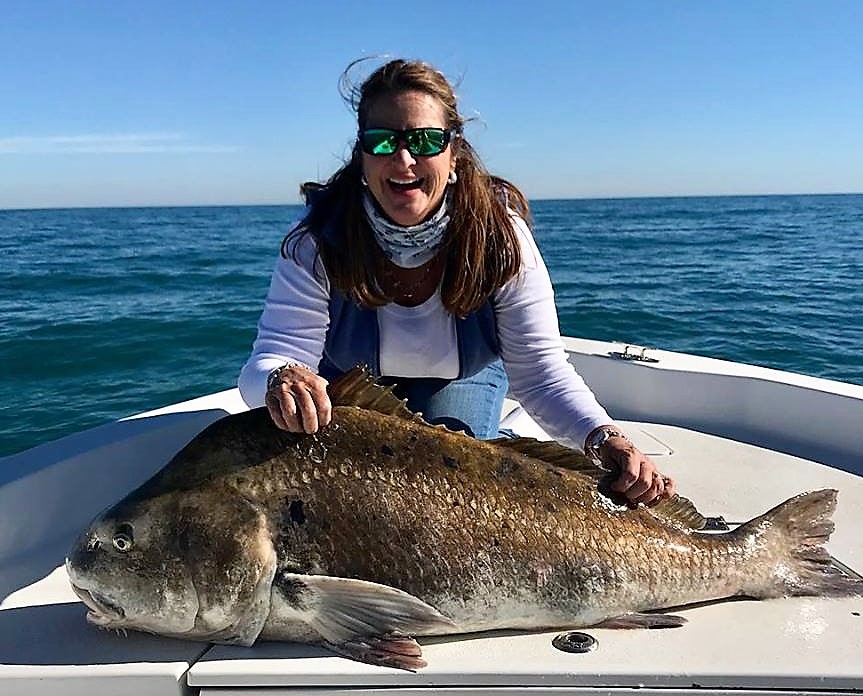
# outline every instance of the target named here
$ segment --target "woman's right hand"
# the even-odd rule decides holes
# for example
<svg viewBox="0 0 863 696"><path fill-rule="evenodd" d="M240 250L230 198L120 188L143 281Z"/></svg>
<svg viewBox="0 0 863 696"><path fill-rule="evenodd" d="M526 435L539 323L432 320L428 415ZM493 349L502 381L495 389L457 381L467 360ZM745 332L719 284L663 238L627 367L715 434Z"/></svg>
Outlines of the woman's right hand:
<svg viewBox="0 0 863 696"><path fill-rule="evenodd" d="M268 380L268 387L264 402L276 426L290 432L311 434L330 423L332 418L332 405L326 389L329 382L304 366L289 364L277 370Z"/></svg>

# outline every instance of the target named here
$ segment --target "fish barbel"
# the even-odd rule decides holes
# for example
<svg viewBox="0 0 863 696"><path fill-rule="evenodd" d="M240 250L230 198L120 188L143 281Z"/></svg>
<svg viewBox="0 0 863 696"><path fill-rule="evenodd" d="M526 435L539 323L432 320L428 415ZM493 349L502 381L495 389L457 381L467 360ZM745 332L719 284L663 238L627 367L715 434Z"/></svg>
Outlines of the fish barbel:
<svg viewBox="0 0 863 696"><path fill-rule="evenodd" d="M607 475L581 454L557 444L521 439L484 442L428 424L360 370L353 370L329 386L334 407L332 423L312 436L279 431L264 408L226 417L201 432L148 482L100 515L81 536L66 559L73 589L89 608L88 622L107 628L134 629L185 639L249 646L259 639L315 643L362 661L414 670L426 664L413 637L501 629L575 628L598 625L632 627L675 626L684 622L679 617L643 612L733 596L850 595L863 593L863 583L836 570L823 546L832 531L836 490L823 490L799 495L729 533L707 534L697 531L704 519L680 496L653 507L632 507L614 499L602 482Z"/></svg>

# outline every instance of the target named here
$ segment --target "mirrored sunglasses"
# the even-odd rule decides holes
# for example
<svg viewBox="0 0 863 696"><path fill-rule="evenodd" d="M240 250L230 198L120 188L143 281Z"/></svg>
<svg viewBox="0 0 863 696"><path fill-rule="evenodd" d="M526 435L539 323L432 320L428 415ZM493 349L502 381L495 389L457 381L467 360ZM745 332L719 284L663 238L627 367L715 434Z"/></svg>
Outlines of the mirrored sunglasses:
<svg viewBox="0 0 863 696"><path fill-rule="evenodd" d="M394 154L398 149L399 143L404 143L407 150L412 156L427 157L438 155L445 150L452 137L453 131L449 129L427 127L404 130L377 128L365 129L359 132L359 141L363 152L371 155L386 156Z"/></svg>

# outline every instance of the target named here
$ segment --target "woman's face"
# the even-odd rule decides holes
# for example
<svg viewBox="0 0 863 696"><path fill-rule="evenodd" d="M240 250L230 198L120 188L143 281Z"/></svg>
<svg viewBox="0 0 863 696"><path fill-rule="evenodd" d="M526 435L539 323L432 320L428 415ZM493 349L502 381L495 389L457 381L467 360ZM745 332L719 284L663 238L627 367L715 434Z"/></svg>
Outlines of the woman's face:
<svg viewBox="0 0 863 696"><path fill-rule="evenodd" d="M362 153L363 171L370 191L386 215L395 223L404 226L415 225L430 217L438 208L444 195L449 175L456 167L452 141L440 155L427 157L411 155L402 142L394 154L381 156ZM403 130L424 127L447 128L442 104L433 96L425 92L410 90L380 97L371 104L367 115L366 128L385 128Z"/></svg>

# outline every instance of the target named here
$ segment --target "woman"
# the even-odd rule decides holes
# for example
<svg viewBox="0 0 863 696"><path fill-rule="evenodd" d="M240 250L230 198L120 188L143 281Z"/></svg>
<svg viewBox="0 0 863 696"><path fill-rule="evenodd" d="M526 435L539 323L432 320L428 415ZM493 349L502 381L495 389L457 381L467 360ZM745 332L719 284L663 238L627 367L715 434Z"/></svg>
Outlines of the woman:
<svg viewBox="0 0 863 696"><path fill-rule="evenodd" d="M633 503L651 503L674 493L674 482L658 473L654 464L623 436L568 361L560 337L551 281L527 224L529 209L526 199L513 184L488 174L463 132L464 124L451 86L441 73L423 62L394 60L377 69L349 99L357 112L359 132L350 160L323 185L305 184L308 214L284 241L250 358L239 376L241 394L250 407L266 405L276 425L288 431L312 433L331 422L331 405L326 392L327 380L362 362L409 400L407 405L431 420L482 438L496 437L501 408L508 386L535 420L558 440L580 448L622 473L612 486Z"/></svg>

